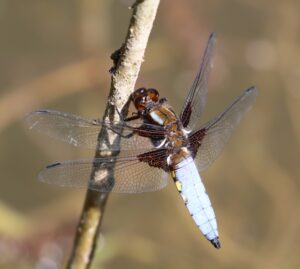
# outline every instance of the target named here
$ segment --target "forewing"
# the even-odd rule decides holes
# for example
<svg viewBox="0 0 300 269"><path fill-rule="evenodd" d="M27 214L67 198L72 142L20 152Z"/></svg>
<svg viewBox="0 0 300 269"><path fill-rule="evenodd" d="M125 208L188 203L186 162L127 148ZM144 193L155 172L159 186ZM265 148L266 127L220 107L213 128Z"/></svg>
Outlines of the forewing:
<svg viewBox="0 0 300 269"><path fill-rule="evenodd" d="M197 164L199 170L202 171L209 167L214 161L218 156L230 137L233 132L246 112L250 110L256 98L257 92L256 87L252 87L248 89L233 102L226 110L211 121L206 124L198 131L191 134L189 138L192 151L194 155L196 164Z"/></svg>
<svg viewBox="0 0 300 269"><path fill-rule="evenodd" d="M156 191L161 189L167 185L168 179L168 174L163 169L151 166L146 162L141 161L136 157L120 157L118 158L101 158L93 159L68 161L55 163L46 167L39 173L38 178L43 182L54 184L61 186L74 187L83 187L102 192L136 193ZM94 180L90 180L92 172ZM112 174L108 171L113 171Z"/></svg>
<svg viewBox="0 0 300 269"><path fill-rule="evenodd" d="M123 136L130 134L137 128L141 126L135 123L129 125L124 122L118 122L114 123L106 122L102 122L98 120L87 119L76 115L50 110L40 110L31 113L26 116L25 121L29 127L29 128L48 135L48 136L76 146L92 149L107 150L107 146L105 145L97 147L98 139L97 140L101 128L106 128L118 134L122 133ZM133 134L129 139L121 139L121 144L111 144L108 150L117 151L121 148L125 150L132 149L151 149L154 147L150 139L145 135L149 135L161 137L166 132L159 126L148 124L143 124L142 128L139 132L141 135L135 132Z"/></svg>
<svg viewBox="0 0 300 269"><path fill-rule="evenodd" d="M208 84L208 77L212 67L212 59L214 48L216 41L216 37L214 33L212 33L209 38L202 60L199 71L197 74L195 79L186 99L183 107L181 113L180 118L182 122L184 127L189 127L189 129L193 129L198 121L204 109L206 101L207 90Z"/></svg>

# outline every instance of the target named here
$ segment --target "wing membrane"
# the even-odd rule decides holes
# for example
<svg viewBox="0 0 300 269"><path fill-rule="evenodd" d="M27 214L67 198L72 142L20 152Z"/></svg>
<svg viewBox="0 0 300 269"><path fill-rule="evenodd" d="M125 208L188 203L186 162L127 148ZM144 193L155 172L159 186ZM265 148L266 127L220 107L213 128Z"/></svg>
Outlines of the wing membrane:
<svg viewBox="0 0 300 269"><path fill-rule="evenodd" d="M216 37L214 33L212 33L209 38L202 60L200 67L192 86L185 101L180 117L184 127L188 127L191 129L193 129L197 123L199 118L203 112L206 101L207 90L208 84L208 77L212 67L212 59L214 48L216 41Z"/></svg>
<svg viewBox="0 0 300 269"><path fill-rule="evenodd" d="M149 192L161 189L167 185L168 181L168 174L162 169L149 166L146 162L142 162L136 157L120 157L118 158L103 158L79 160L60 162L52 164L41 170L38 176L41 181L51 184L55 184L60 186L77 187L83 187L92 189L97 191L104 192L134 193ZM92 172L94 180L90 180ZM109 171L113 171L111 175Z"/></svg>
<svg viewBox="0 0 300 269"><path fill-rule="evenodd" d="M98 136L101 128L106 128L113 131L118 134L122 133L123 137L132 133L135 129L140 127L141 123L134 123L129 125L124 122L117 122L113 123L96 120L88 119L76 115L50 110L40 110L31 113L26 117L25 121L29 127L29 128L45 134L51 137L76 146L94 149L98 146ZM135 133L128 139L121 139L121 145L112 144L109 149L113 151L117 151L121 148L125 150L132 149L151 149L154 147L151 141L148 137L142 136ZM142 123L141 132L148 135L156 136L160 137L166 133L163 128L159 126ZM107 148L104 144L103 146L98 147L99 150L107 150Z"/></svg>
<svg viewBox="0 0 300 269"><path fill-rule="evenodd" d="M226 110L211 121L204 125L202 129L197 132L194 132L190 137L190 142L194 151L196 155L195 160L200 171L204 170L210 166L218 156L234 131L242 118L246 112L250 110L256 98L257 92L256 87L251 87L238 97Z"/></svg>

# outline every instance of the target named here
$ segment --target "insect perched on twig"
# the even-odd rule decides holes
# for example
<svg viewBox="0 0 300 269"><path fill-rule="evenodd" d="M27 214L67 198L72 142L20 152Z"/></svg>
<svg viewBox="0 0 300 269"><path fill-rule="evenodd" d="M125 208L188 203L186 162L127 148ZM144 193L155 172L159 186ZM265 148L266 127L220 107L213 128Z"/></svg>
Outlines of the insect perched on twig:
<svg viewBox="0 0 300 269"><path fill-rule="evenodd" d="M157 90L150 88L139 88L131 95L131 99L137 111L131 117L125 118L120 114L120 121L112 122L86 119L75 115L49 110L41 110L30 113L26 119L31 129L45 133L49 136L74 145L93 149L97 148L97 137L101 128L106 128L121 136L121 144L111 145L108 151L121 151L121 156L115 157L99 158L59 162L49 165L39 173L39 179L44 182L57 184L62 186L85 187L102 192L114 192L135 193L159 190L167 185L167 175L170 174L185 204L196 224L204 235L216 248L220 248L220 244L215 214L208 195L203 184L199 173L211 165L219 154L243 116L251 107L255 100L257 92L255 87L251 87L245 91L223 112L207 123L202 126L198 127L199 119L203 112L206 100L208 77L210 71L214 45L216 40L215 35L211 34L198 72L186 99L179 117L175 113L165 98L161 98ZM107 169L113 169L113 176L109 177ZM98 145L98 150L108 150L105 148ZM90 177L92 170L94 174Z"/></svg>

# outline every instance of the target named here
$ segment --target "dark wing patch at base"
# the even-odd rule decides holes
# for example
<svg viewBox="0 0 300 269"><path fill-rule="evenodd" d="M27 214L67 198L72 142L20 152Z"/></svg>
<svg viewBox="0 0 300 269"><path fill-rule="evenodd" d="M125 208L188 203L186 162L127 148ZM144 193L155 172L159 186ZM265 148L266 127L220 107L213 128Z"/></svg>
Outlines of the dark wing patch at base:
<svg viewBox="0 0 300 269"><path fill-rule="evenodd" d="M148 165L154 167L162 169L167 172L169 172L169 170L167 162L167 158L168 156L167 151L164 147L163 149L159 149L141 154L136 157L140 160L140 161L148 163Z"/></svg>
<svg viewBox="0 0 300 269"><path fill-rule="evenodd" d="M182 123L184 128L186 128L187 127L190 120L191 115L192 111L192 103L193 102L189 101L186 106L186 107L183 111L180 118L181 118Z"/></svg>
<svg viewBox="0 0 300 269"><path fill-rule="evenodd" d="M192 153L193 158L195 158L197 154L199 148L202 144L203 139L206 133L206 129L204 128L202 128L189 136L189 148Z"/></svg>

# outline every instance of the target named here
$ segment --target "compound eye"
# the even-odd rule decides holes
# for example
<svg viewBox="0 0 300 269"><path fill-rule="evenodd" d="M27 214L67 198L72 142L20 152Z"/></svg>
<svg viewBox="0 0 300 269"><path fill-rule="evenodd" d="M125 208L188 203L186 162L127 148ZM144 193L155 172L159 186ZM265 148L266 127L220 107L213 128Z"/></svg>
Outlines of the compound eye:
<svg viewBox="0 0 300 269"><path fill-rule="evenodd" d="M145 96L143 96L138 98L137 98L134 103L136 108L139 110L144 110L145 108L146 100Z"/></svg>
<svg viewBox="0 0 300 269"><path fill-rule="evenodd" d="M136 90L135 90L132 95L131 97L133 101L134 101L141 96L145 94L146 90L145 88L140 88Z"/></svg>
<svg viewBox="0 0 300 269"><path fill-rule="evenodd" d="M159 99L159 94L157 90L152 88L149 88L147 91L148 96L152 101L157 102Z"/></svg>
<svg viewBox="0 0 300 269"><path fill-rule="evenodd" d="M138 90L136 91L138 95L144 95L146 92L146 88L138 88L140 89L136 89Z"/></svg>

